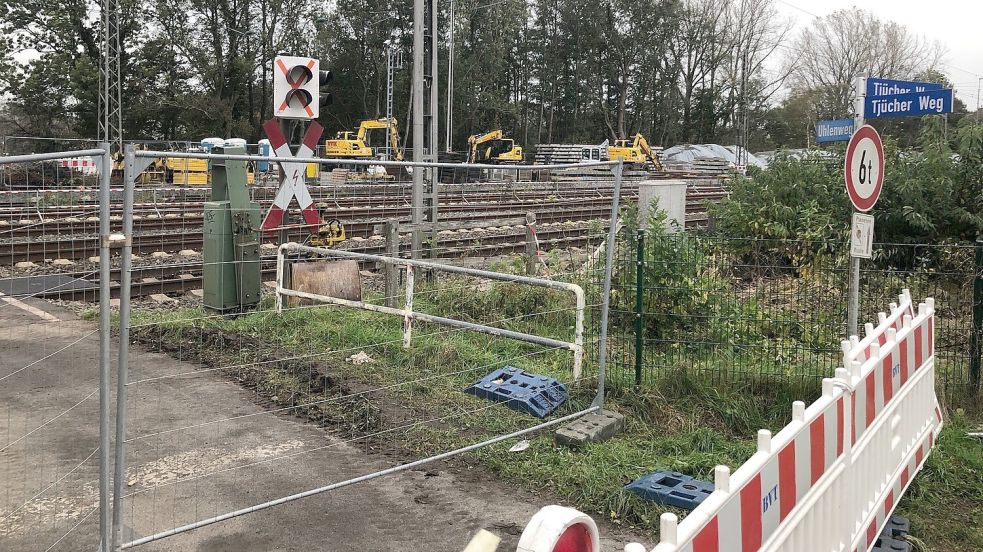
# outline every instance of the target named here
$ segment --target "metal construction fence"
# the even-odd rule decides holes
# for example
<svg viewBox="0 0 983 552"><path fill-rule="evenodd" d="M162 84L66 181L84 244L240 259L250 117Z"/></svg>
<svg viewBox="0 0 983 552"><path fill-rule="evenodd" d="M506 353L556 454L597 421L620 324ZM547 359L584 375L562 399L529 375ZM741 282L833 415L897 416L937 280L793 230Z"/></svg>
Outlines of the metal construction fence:
<svg viewBox="0 0 983 552"><path fill-rule="evenodd" d="M536 186L472 186L464 179L469 171L503 171L502 167L374 162L362 164L428 172L454 168L461 181L437 182L420 202L413 187L397 182L364 182L350 187L364 198L315 200L290 181L289 171L328 162L317 158L293 158L284 187L306 215L301 225L286 220L236 246L234 257L210 257L208 221L219 215L206 203L203 275L228 269L230 277L204 283L204 302L231 298L254 307L202 310L199 302L167 302L164 308L129 312L128 283L124 275L120 320L121 342L112 543L124 549L171 537L196 539L194 530L468 452L597 411L603 396L604 369L580 370L583 348L599 348L597 339L584 344L582 329L587 306L575 273L552 272L549 280L507 274L540 272L544 250L594 249L610 241L612 212L617 212L621 181L619 163L597 165L614 174L606 198L600 188L557 194ZM508 403L482 400L464 390L494 372L514 368L543 375L545 384L518 383ZM352 263L355 276L343 293L317 291L324 279L302 280L299 268L340 268L325 261L333 257ZM126 155L124 231L128 236L134 220L132 198L142 161L163 153L129 150ZM233 174L244 175L243 163L266 158L231 152L182 155L209 160L216 175L227 173L230 198ZM481 258L494 265L496 256L527 252L527 261L490 272L419 259ZM329 429L327 438L313 441L300 432L274 433L270 421L288 413ZM564 404L539 419L509 409L506 405L555 393L568 395ZM319 221L338 220L345 229L345 240L335 244L310 223L309 208L317 209ZM258 230L258 211L231 201L229 220ZM161 352L178 362L152 364L138 361L127 348L132 341L143 351ZM259 279L272 282L257 295L226 287L248 285L250 265L261 266ZM280 245L281 255L246 256L264 243L302 241L307 233L309 245ZM219 399L213 384L229 378L251 391ZM379 452L370 460L352 460L355 446ZM307 472L317 465L315 480L290 475ZM131 264L129 249L123 249L124 273ZM273 205L289 209L279 194ZM505 371L494 384L513 379ZM338 182L332 193L346 188Z"/></svg>
<svg viewBox="0 0 983 552"><path fill-rule="evenodd" d="M48 550L59 546L75 549L96 549L109 527L109 494L111 382L110 285L119 273L111 264L110 249L117 241L111 233L109 144L98 144L98 148L0 157L0 301L0 550ZM85 303L85 313L62 303L41 300L59 294L72 295ZM77 234L66 231L72 225L85 230ZM80 258L67 252L81 251Z"/></svg>
<svg viewBox="0 0 983 552"><path fill-rule="evenodd" d="M272 232L252 227L230 257L209 257L209 237L216 192L207 186L177 186L141 178L141 168L169 153L130 148L115 162L103 144L95 149L0 157L0 327L0 433L2 437L0 491L0 550L124 549L174 536L187 545L208 546L196 529L472 451L570 420L602 407L604 381L602 336L583 337L584 317L602 311L607 295L594 287L581 291L609 262L613 215L621 198L638 192L622 184L620 163L539 168L577 173L574 183L502 166L390 163L386 174L368 178L359 170L326 171L339 161L310 158L299 162L318 167L307 190L321 220L343 221L347 239L334 244L309 224L285 220ZM276 294L277 244L312 240L354 260L362 312ZM508 366L553 378L512 395L516 401L562 389L567 401L540 418L464 392L478 380ZM234 163L251 164L246 207L228 209L236 229L273 204L278 194L275 172L251 178L260 162L275 164L276 157L193 154L183 158L209 163L209 181L220 172L228 180ZM434 173L421 208L409 179L414 169ZM258 293L245 310L241 277L256 267ZM209 291L234 302L229 310L203 310ZM291 259L292 265L322 258L314 247ZM284 416L313 422L313 426L279 424ZM413 320L411 346L404 347Z"/></svg>
<svg viewBox="0 0 983 552"><path fill-rule="evenodd" d="M734 238L705 233L626 230L619 235L612 290L611 383L622 385L648 385L666 377L698 376L707 380L724 383L812 385L817 390L822 377L830 377L841 364L840 336L846 335L848 272L846 244ZM983 323L983 241L975 244L875 244L873 260L862 261L860 320L876 320L877 312L905 287L915 296L935 296L939 317L936 373L940 396L956 404L978 400L980 380L980 336Z"/></svg>

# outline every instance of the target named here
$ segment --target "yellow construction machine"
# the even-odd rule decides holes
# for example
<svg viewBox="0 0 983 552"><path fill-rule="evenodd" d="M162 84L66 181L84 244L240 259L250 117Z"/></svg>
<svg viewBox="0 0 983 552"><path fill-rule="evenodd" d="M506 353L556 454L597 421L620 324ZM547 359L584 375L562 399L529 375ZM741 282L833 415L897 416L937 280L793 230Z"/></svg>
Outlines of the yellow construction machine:
<svg viewBox="0 0 983 552"><path fill-rule="evenodd" d="M469 146L468 163L517 164L523 161L523 152L522 147L515 144L513 139L506 138L502 130L496 130L483 134L471 136L468 141Z"/></svg>
<svg viewBox="0 0 983 552"><path fill-rule="evenodd" d="M369 136L370 131L380 129L388 129L392 160L403 161L403 155L398 146L398 124L395 118L389 120L384 118L361 121L356 132L342 131L337 133L335 138L326 140L324 155L328 158L353 159L371 159L378 158L379 153L382 148L378 147L373 148L370 143Z"/></svg>
<svg viewBox="0 0 983 552"><path fill-rule="evenodd" d="M655 151L652 150L644 137L641 133L636 133L632 140L622 139L616 140L614 145L608 145L608 159L613 160L622 159L625 164L639 166L649 166L657 170L662 170L661 164Z"/></svg>

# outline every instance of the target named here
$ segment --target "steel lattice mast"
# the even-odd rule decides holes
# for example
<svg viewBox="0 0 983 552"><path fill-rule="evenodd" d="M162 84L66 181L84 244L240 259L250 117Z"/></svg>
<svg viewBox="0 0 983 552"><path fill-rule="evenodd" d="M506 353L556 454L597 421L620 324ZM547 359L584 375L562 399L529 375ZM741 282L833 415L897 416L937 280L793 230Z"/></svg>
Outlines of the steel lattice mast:
<svg viewBox="0 0 983 552"><path fill-rule="evenodd" d="M122 89L120 65L121 52L119 23L120 17L120 7L119 0L100 0L103 28L102 57L100 65L100 74L98 108L98 140L109 142L115 151L122 151L122 120L121 97Z"/></svg>

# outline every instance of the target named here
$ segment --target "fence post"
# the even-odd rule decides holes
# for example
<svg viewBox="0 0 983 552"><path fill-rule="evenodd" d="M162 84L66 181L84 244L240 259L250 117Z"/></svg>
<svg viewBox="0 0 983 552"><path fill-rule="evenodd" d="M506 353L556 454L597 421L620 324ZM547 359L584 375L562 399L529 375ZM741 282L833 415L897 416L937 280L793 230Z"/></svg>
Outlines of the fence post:
<svg viewBox="0 0 983 552"><path fill-rule="evenodd" d="M973 303L973 315L970 348L970 381L974 392L979 392L981 373L981 339L983 339L983 239L977 239L976 244Z"/></svg>
<svg viewBox="0 0 983 552"><path fill-rule="evenodd" d="M122 543L122 506L123 484L125 477L126 412L130 319L133 219L134 190L136 180L142 171L137 169L133 145L127 144L124 151L123 206L123 224L122 229L124 238L120 266L120 301L116 404L115 451L112 506L111 551L116 552Z"/></svg>
<svg viewBox="0 0 983 552"><path fill-rule="evenodd" d="M534 229L536 222L536 217L535 213L530 212L526 214L525 239L525 251L526 257L525 270L525 274L531 276L536 276L538 265L538 246Z"/></svg>
<svg viewBox="0 0 983 552"><path fill-rule="evenodd" d="M385 303L387 307L395 308L397 303L396 295L398 291L398 267L392 263L384 263L383 267L385 283ZM394 219L388 219L385 223L384 228L384 232L386 243L386 256L393 258L397 258L399 254L399 243L398 222Z"/></svg>
<svg viewBox="0 0 983 552"><path fill-rule="evenodd" d="M622 184L623 161L619 162L611 167L614 178L612 201L606 247L599 338L598 369L598 388L596 396L592 402L592 406L603 408L606 372L608 326L609 320L610 298L614 251L616 244L620 195Z"/></svg>
<svg viewBox="0 0 983 552"><path fill-rule="evenodd" d="M403 335L403 349L409 349L411 344L413 309L415 271L416 267L411 263L406 266L406 282L404 312Z"/></svg>
<svg viewBox="0 0 983 552"><path fill-rule="evenodd" d="M644 230L639 229L636 237L637 247L636 272L635 325L634 323L635 339L635 383L636 389L640 387L642 378L643 336L642 309L643 311L644 269Z"/></svg>
<svg viewBox="0 0 983 552"><path fill-rule="evenodd" d="M104 151L101 160L99 203L100 251L99 273L100 277L99 306L99 334L100 340L99 385L99 436L100 440L99 467L99 519L100 551L107 552L110 545L110 528L109 465L110 445L109 424L110 402L110 354L111 336L110 323L111 319L110 304L110 184L112 161L109 142L100 142L99 147Z"/></svg>

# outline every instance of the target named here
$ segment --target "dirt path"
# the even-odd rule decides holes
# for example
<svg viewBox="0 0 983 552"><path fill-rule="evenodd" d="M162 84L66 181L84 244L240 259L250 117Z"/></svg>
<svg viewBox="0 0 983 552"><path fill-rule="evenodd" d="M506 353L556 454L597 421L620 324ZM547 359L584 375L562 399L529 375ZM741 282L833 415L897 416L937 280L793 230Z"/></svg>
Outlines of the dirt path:
<svg viewBox="0 0 983 552"><path fill-rule="evenodd" d="M127 474L124 540L143 537L166 529L394 465L404 459L363 451L310 424L263 410L261 398L214 371L200 371L198 366L134 347L131 357ZM51 550L91 550L97 545L97 475L98 411L97 378L98 338L95 324L79 320L67 312L43 301L30 304L48 315L0 304L0 394L0 550L46 550L63 537ZM552 500L516 490L460 460L451 466L437 463L424 470L409 471L268 509L140 547L146 550L191 551L323 550L328 551L460 551L473 533L484 527L504 537L500 552L514 550L518 536L532 514ZM620 550L629 535L615 527L603 527L604 550Z"/></svg>

